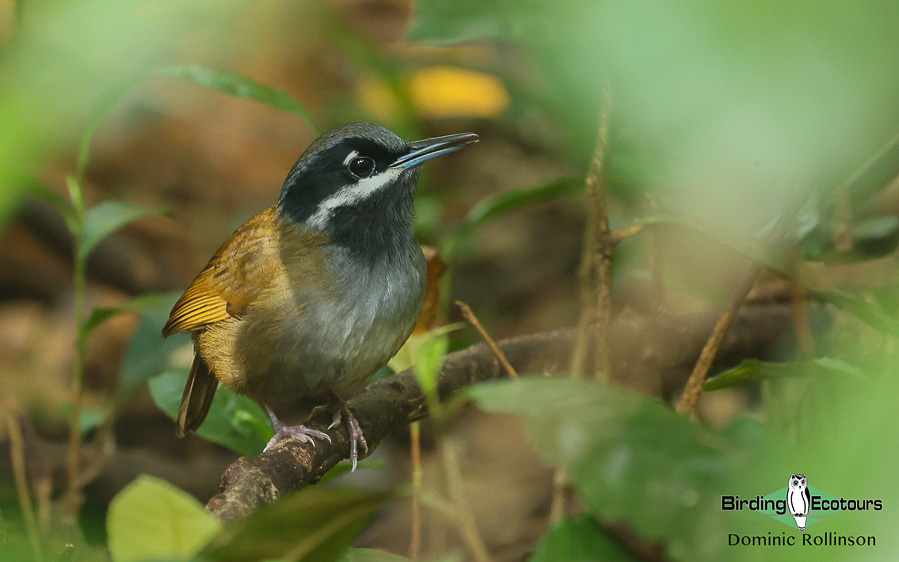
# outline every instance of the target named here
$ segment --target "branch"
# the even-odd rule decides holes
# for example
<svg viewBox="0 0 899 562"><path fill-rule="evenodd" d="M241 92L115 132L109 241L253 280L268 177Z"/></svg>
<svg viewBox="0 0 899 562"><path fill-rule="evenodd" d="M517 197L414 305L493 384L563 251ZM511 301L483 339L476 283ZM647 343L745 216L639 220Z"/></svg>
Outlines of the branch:
<svg viewBox="0 0 899 562"><path fill-rule="evenodd" d="M616 384L647 394L668 397L681 388L718 316L714 312L681 316L651 316L621 315L613 321L610 336L611 364ZM314 446L287 439L258 457L241 457L227 469L222 478L221 491L208 502L207 509L226 521L246 517L263 505L274 502L291 492L316 482L340 461L348 457L350 444L345 428L341 425L329 432L333 443L319 442ZM363 429L371 452L392 431L427 415L425 400L410 369L377 381L347 403ZM743 358L760 356L791 329L791 306L782 303L746 307L739 313L719 352L719 360L734 364ZM522 336L499 342L499 347L519 373L564 372L568 367L576 335L574 328ZM438 391L442 399L475 382L505 377L505 371L489 348L482 343L447 355L440 376ZM331 416L324 413L305 424L325 432Z"/></svg>

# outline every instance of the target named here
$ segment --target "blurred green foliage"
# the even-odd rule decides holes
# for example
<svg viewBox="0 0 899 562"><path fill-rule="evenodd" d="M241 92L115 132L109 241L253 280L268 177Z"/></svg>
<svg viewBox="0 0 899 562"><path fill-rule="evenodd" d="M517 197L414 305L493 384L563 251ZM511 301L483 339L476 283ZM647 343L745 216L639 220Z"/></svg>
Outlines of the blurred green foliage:
<svg viewBox="0 0 899 562"><path fill-rule="evenodd" d="M202 552L203 559L218 562L242 562L246 560L263 560L281 558L297 561L330 562L337 560L368 522L374 513L390 496L384 494L350 490L326 490L308 489L267 506L245 519L230 522Z"/></svg>
<svg viewBox="0 0 899 562"><path fill-rule="evenodd" d="M534 550L530 562L550 562L566 560L572 561L581 560L617 560L624 561L641 559L626 551L592 516L585 515L574 518L566 518L554 525L544 534Z"/></svg>
<svg viewBox="0 0 899 562"><path fill-rule="evenodd" d="M536 71L524 85L513 69L497 68L526 103L553 114L570 139L559 151L576 157L583 170L594 143L599 104L604 88L612 94L612 141L609 162L612 185L618 189L654 190L663 208L752 233L781 211L788 194L814 186L828 192L854 172L899 131L899 106L893 102L899 89L899 50L897 44L899 5L892 1L801 0L792 2L708 2L700 0L567 0L482 3L474 0L426 0L419 3L411 38L441 45L498 38L524 48ZM883 184L875 182L855 187L868 193Z"/></svg>
<svg viewBox="0 0 899 562"><path fill-rule="evenodd" d="M202 505L193 497L162 480L148 476L141 476L121 491L111 503L107 520L110 554L114 562L136 562L149 559L190 559L223 527L218 518L204 510Z"/></svg>
<svg viewBox="0 0 899 562"><path fill-rule="evenodd" d="M548 463L564 469L596 520L610 524L624 522L644 540L660 541L667 556L675 560L720 560L793 559L814 554L816 560L847 560L846 549L820 549L784 552L758 548L735 549L727 546L727 534L763 535L781 531L765 517L753 511L726 512L721 509L721 495L736 495L750 499L780 488L791 473L806 473L814 484L844 498L881 498L886 506L898 500L896 489L879 485L899 459L899 448L889 432L877 428L896 427L899 417L892 405L899 383L892 375L898 365L895 353L888 362L879 365L867 362L864 369L876 382L856 378L823 377L811 380L802 394L780 403L793 427L803 418L801 439L792 439L746 418L719 430L700 427L650 398L583 381L532 378L481 384L468 389L468 395L486 411L514 413L524 418L530 441ZM899 545L890 542L897 519L887 512L847 512L829 519L830 531L843 535L877 535L879 554L889 559L899 553ZM536 552L554 548L563 553L584 544L602 544L609 529L584 522L551 529Z"/></svg>
<svg viewBox="0 0 899 562"><path fill-rule="evenodd" d="M796 193L814 187L817 196L796 222L803 257L825 258L832 246L833 192L846 188L855 207L868 200L897 170L899 116L899 4L892 0L814 0L748 2L588 0L477 2L473 0L419 0L411 39L437 45L500 40L525 53L529 71L497 65L518 111L536 107L562 136L552 150L583 170L593 149L600 99L605 91L612 95L612 139L608 163L611 188L623 198L651 190L666 213L644 219L644 224L698 225L708 236L783 273L783 256L772 256L752 238L774 220ZM761 381L764 424L744 418L723 429L707 429L682 418L652 399L581 381L530 379L474 386L467 394L484 409L523 417L532 443L548 463L565 470L590 513L552 526L537 545L533 560L625 555L607 531L611 522L623 522L644 540L659 541L672 559L757 559L760 551L726 549L726 533L766 534L769 521L751 512L723 513L718 503L721 493L752 497L780 487L787 474L802 470L820 487L847 497L880 496L887 507L899 501L892 481L899 454L894 430L897 426L897 284L865 291L831 290L821 294L876 329L841 322L825 336L827 355L810 361L747 362L708 381L707 390ZM211 66L258 38L228 32L241 13L237 2L129 2L48 0L21 4L28 10L0 56L0 229L25 196L38 195L54 202L68 220L83 259L103 236L135 219L157 211L117 201L87 206L80 200L92 137L114 105L147 75L172 77L294 113L312 125L308 111L288 94L227 70L169 64L199 60ZM225 528L205 547L204 560L237 560L260 556L318 560L396 560L383 552L346 548L388 496L360 492L308 490ZM110 549L114 560L193 556L218 527L198 504L165 483L143 477L116 497L109 514ZM144 314L128 350L116 395L121 404L146 381L159 408L174 417L187 369L177 358L190 344L184 336L163 340L158 336L175 295L149 297L84 315L80 341L104 320L124 311ZM266 417L257 404L220 390L201 435L243 454L256 454L269 435ZM340 31L333 39L359 65L385 81L404 107L391 126L407 137L417 137L418 123L402 79L402 63L384 55L355 33ZM577 178L491 196L473 208L443 246L452 257L486 221L525 205L576 190ZM69 203L37 182L32 171L46 156L78 145L82 141ZM877 534L885 542L894 536L896 517L885 512L841 515L831 523L843 534ZM432 391L448 341L440 333L418 355L423 386ZM877 242L896 235L896 217L874 217L858 221L858 237ZM842 560L843 550L816 549L816 560ZM433 205L423 228L433 235L441 213ZM84 431L104 418L91 409L79 420ZM877 551L883 560L899 555L894 544ZM337 108L335 115L361 117L358 108ZM20 543L13 539L7 553L18 557Z"/></svg>

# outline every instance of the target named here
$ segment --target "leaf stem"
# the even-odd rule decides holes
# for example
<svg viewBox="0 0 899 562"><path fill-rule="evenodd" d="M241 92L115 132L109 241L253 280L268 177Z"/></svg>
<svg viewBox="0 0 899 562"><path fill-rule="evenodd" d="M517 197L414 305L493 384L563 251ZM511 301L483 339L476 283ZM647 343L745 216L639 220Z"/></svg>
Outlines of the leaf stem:
<svg viewBox="0 0 899 562"><path fill-rule="evenodd" d="M74 311L77 334L75 364L71 391L72 408L69 423L69 440L66 465L67 471L67 501L70 516L76 521L80 509L81 501L79 476L82 434L79 422L83 406L83 384L87 338L86 317L86 266L87 256L83 244L85 217L81 182L78 178L68 177L68 183L72 206L72 235L74 242L73 287Z"/></svg>
<svg viewBox="0 0 899 562"><path fill-rule="evenodd" d="M41 548L35 516L27 479L26 466L24 455L24 447L21 429L17 418L10 407L7 412L6 417L10 442L10 453L16 489L22 514L25 524L34 559L39 562L43 562L43 553Z"/></svg>
<svg viewBox="0 0 899 562"><path fill-rule="evenodd" d="M423 479L423 473L421 461L421 437L420 422L410 423L410 441L412 473L411 481L412 491L411 506L412 510L411 533L409 552L409 558L414 561L419 559L421 555L421 499Z"/></svg>

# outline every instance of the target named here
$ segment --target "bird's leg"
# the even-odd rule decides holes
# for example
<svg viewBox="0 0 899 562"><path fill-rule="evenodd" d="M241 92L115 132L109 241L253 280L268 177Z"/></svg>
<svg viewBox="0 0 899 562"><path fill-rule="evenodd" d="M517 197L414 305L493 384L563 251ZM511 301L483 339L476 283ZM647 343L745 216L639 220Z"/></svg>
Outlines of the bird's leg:
<svg viewBox="0 0 899 562"><path fill-rule="evenodd" d="M315 443L314 438L326 440L331 444L331 439L329 435L321 431L309 428L303 425L288 426L279 420L273 411L267 404L263 404L270 418L275 434L265 447L264 451L268 450L281 440L290 437L296 438L301 442L310 442L314 447Z"/></svg>
<svg viewBox="0 0 899 562"><path fill-rule="evenodd" d="M335 428L341 421L343 415L347 418L345 424L349 434L351 447L350 454L350 458L352 465L351 471L355 471L358 463L358 449L361 444L363 452L368 452L368 445L358 422L346 406L344 402L338 398L336 406L332 409L333 413L332 422L328 429Z"/></svg>

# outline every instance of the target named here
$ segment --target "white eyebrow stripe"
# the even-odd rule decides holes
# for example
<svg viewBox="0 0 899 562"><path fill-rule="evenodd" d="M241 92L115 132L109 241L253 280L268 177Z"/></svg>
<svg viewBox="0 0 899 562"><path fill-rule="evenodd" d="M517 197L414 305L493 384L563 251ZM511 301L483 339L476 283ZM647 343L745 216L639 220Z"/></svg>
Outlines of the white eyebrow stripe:
<svg viewBox="0 0 899 562"><path fill-rule="evenodd" d="M381 190L394 181L405 171L400 168L389 168L383 172L370 177L362 179L355 183L342 188L320 203L317 209L305 222L316 229L324 229L327 225L329 218L334 210L341 207L352 206L366 199Z"/></svg>
<svg viewBox="0 0 899 562"><path fill-rule="evenodd" d="M359 155L359 152L353 149L343 161L343 165L347 165L355 158Z"/></svg>

